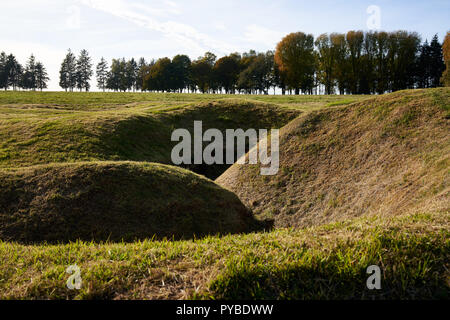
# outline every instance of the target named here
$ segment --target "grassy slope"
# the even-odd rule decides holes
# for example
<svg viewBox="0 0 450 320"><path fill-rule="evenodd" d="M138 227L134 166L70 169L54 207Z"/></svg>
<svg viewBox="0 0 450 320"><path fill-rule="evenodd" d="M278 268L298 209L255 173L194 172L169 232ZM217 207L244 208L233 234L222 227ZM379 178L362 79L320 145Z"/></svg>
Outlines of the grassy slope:
<svg viewBox="0 0 450 320"><path fill-rule="evenodd" d="M298 230L280 229L272 232L222 237L211 237L193 241L146 241L127 244L100 244L79 242L57 246L43 245L27 246L0 241L0 299L148 299L209 298L236 299L390 299L449 298L450 232L447 213L422 214L384 219L378 217L350 220L345 222ZM372 292L366 289L367 267L374 264L382 268L382 291ZM64 269L75 263L81 268L82 290L68 290L65 285L69 276Z"/></svg>
<svg viewBox="0 0 450 320"><path fill-rule="evenodd" d="M450 140L450 120L449 113L450 92L448 88L428 90L404 91L377 97L344 107L320 110L303 115L290 123L281 130L280 147L280 171L276 176L259 176L259 166L235 165L222 175L217 182L234 192L257 214L265 218L274 218L277 226L305 226L336 221L369 214L394 215L409 212L443 210L450 209L450 174L449 170Z"/></svg>
<svg viewBox="0 0 450 320"><path fill-rule="evenodd" d="M302 299L319 298L449 298L449 235L448 210L399 217L350 219L344 222L297 230L280 229L267 233L213 237L192 241L147 241L131 243L88 243L80 242L57 245L23 245L10 242L0 242L0 298L23 298L27 299L46 298L128 298L298 298ZM26 106L22 104L59 104L58 108L76 110L77 118L86 111L86 118L97 117L93 110L114 114L120 119L128 112L135 115L136 107L159 112L186 102L199 104L199 99L212 99L208 96L152 95L129 94L119 95L84 94L80 96L57 94L22 93L14 95L0 93L0 104L23 103L12 107L0 107L2 122L13 113L21 112L37 120L46 114L54 118L54 107L42 109L38 106ZM268 101L290 108L308 110L351 103L348 97L244 97L250 99ZM373 263L379 265L383 270L382 291L374 293L365 289L366 268ZM69 275L65 273L67 265L78 263L82 271L83 285L80 291L67 290L65 283ZM437 104L444 105L449 100L438 93L433 96ZM78 159L77 153L84 152L82 147L90 144L80 143L72 155ZM131 97L141 102L125 108L118 105L131 102ZM24 120L21 114L11 123L20 127ZM111 116L107 114L98 124L109 125ZM4 149L12 148L13 140L0 146ZM52 160L52 154L45 154L41 162ZM27 157L27 153L37 150L20 151L21 155ZM35 136L40 140L46 139L47 135ZM11 165L10 159L6 159L6 167ZM28 111L19 110L30 107Z"/></svg>
<svg viewBox="0 0 450 320"><path fill-rule="evenodd" d="M32 243L47 241L56 243L79 240L94 241L130 241L155 237L160 239L164 237L177 239L208 235L247 232L256 230L257 224L250 213L234 194L221 188L210 180L186 170L161 164L129 162L90 162L71 164L52 164L25 168L0 170L0 239Z"/></svg>

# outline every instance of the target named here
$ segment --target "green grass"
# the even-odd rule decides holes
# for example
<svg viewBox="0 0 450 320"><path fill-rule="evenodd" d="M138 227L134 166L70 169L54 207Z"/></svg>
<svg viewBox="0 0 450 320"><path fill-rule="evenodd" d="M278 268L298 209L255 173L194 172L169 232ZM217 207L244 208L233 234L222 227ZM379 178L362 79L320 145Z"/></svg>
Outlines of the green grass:
<svg viewBox="0 0 450 320"><path fill-rule="evenodd" d="M272 103L292 108L303 108L308 106L319 105L324 105L332 103L346 104L367 98L364 96L353 96L349 98L345 96L334 95L330 96L302 95L303 96L287 95L283 96L279 95L274 96L272 95L263 96L259 95L234 95L212 94L191 94L169 93L124 93L106 92L108 93L94 92L89 93L81 92L10 92L0 91L0 105L37 104L53 104L57 105L61 108L71 109L103 109L106 107L112 108L116 105L139 103L145 102L150 106L162 106L165 108L172 106L179 106L185 104L206 102L230 99L250 100L267 103Z"/></svg>
<svg viewBox="0 0 450 320"><path fill-rule="evenodd" d="M146 241L131 243L95 243L77 242L61 245L39 245L29 246L8 242L0 242L0 299L156 299L177 298L202 299L449 299L450 242L449 237L448 212L434 213L429 212L396 218L366 218L299 230L281 229L268 233L256 233L245 235L206 238L192 241ZM378 265L382 271L382 290L370 292L366 287L366 268L371 265ZM65 287L69 275L64 272L71 264L76 264L81 268L82 290L70 290Z"/></svg>

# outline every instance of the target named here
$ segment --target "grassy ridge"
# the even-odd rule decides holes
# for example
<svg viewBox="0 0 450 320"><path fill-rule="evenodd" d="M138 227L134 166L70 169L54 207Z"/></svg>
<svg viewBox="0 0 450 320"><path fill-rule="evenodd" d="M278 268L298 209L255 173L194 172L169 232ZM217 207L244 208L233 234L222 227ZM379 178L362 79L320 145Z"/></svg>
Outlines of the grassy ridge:
<svg viewBox="0 0 450 320"><path fill-rule="evenodd" d="M168 298L225 299L390 299L449 298L449 273L450 249L448 217L449 212L416 214L397 218L365 218L300 230L280 229L273 232L221 237L210 237L193 241L146 241L127 244L100 244L79 242L63 245L43 245L27 246L0 241L0 299L114 299L164 299ZM367 267L374 264L382 268L382 290L374 292L366 289ZM67 290L66 283L68 276L64 269L75 263L81 268L82 290Z"/></svg>
<svg viewBox="0 0 450 320"><path fill-rule="evenodd" d="M235 193L260 217L275 219L277 227L299 227L331 222L371 214L387 216L420 211L432 211L450 208L450 139L450 125L446 107L450 100L450 91L447 87L428 90L408 90L371 98L348 106L324 109L303 114L280 130L280 169L278 175L261 177L259 165L234 165L215 181Z"/></svg>

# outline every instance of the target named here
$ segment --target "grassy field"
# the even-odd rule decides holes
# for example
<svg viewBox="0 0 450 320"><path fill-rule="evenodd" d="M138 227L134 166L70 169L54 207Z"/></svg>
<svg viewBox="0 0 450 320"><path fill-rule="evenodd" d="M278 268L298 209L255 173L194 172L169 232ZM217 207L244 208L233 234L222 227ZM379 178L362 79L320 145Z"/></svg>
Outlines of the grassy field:
<svg viewBox="0 0 450 320"><path fill-rule="evenodd" d="M367 96L342 96L336 95L324 96L266 95L268 96L254 95L226 95L163 93L119 93L111 92L107 93L65 92L8 92L0 91L0 105L8 105L12 106L21 105L57 105L64 109L80 110L81 109L105 109L114 107L139 103L144 103L149 107L153 106L157 109L166 109L172 107L181 107L195 103L208 102L220 100L242 100L253 101L276 104L288 108L302 110L308 110L321 108L325 106L329 106L347 104L367 98Z"/></svg>
<svg viewBox="0 0 450 320"><path fill-rule="evenodd" d="M6 299L254 299L413 299L448 298L449 272L448 266L450 247L447 213L426 213L389 219L374 218L359 219L301 230L281 229L268 233L256 233L245 235L206 238L192 241L145 241L128 244L122 243L109 243L77 242L61 245L39 245L29 246L0 241L0 298ZM383 271L382 291L372 292L366 288L367 266L380 265ZM66 267L76 263L81 269L82 287L79 291L66 289Z"/></svg>
<svg viewBox="0 0 450 320"><path fill-rule="evenodd" d="M238 96L189 94L0 92L0 264L0 299L399 299L448 299L450 291L450 228L448 200L448 153L449 89L406 91L376 98L360 96ZM282 128L282 143L294 139L280 150L285 157L278 176L259 181L244 192L232 175L241 172L238 180L257 181L251 175L256 166L245 172L236 171L239 166L199 167L187 168L213 179L223 173L230 178L226 187L235 192L237 196L210 180L182 169L160 165L170 163L170 134L174 128L192 128L193 120L203 120L205 128ZM352 199L335 197L347 187L365 191L368 184L356 184L351 178L351 172L370 173L369 166L382 168L371 176L368 190L395 190L404 198L415 202L417 189L427 205L401 213L381 209L372 215L344 215L359 204L359 211L369 207L357 193ZM121 232L129 226L157 234L150 227L127 224L131 220L142 221L134 214L143 208L141 215L153 227L168 230L167 222L175 222L180 232L193 230L201 234L221 234L183 240L157 239L141 234L139 240L124 242L115 237L105 241L85 241L97 231L95 224ZM239 229L252 224L234 220L245 215L243 202L262 218L273 218L280 228L257 232ZM417 175L403 173L392 189L379 177L394 173L399 163L410 164L412 160L421 162ZM368 291L366 268L377 264L382 269L382 290ZM68 290L66 268L74 263L81 268L82 286L80 290ZM278 222L292 219L292 208L312 213L318 223L282 225ZM234 225L231 229L198 231L197 220L205 230L220 217ZM79 241L73 241L74 230L82 216L92 221ZM347 150L339 161L349 169L334 173L329 161L341 150ZM31 231L36 232L43 221L47 224L47 237L26 240ZM66 233L58 243L50 243L54 224L56 235ZM380 151L392 154L379 162L371 162ZM256 194L266 197L268 203L247 201ZM317 187L316 181L331 188L322 194ZM305 164L322 172L304 171ZM421 178L427 189L415 188ZM342 213L345 219L326 219ZM302 197L318 205L307 206ZM383 201L382 192L373 199ZM301 212L294 220L304 221ZM390 146L379 141L397 142ZM363 135L371 139L360 142Z"/></svg>

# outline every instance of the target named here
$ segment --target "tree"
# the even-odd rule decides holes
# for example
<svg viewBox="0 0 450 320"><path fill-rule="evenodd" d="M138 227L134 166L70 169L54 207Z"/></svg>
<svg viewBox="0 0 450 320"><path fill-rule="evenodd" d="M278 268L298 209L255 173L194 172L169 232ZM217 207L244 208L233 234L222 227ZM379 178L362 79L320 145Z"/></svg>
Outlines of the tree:
<svg viewBox="0 0 450 320"><path fill-rule="evenodd" d="M126 77L126 62L124 58L120 59L113 59L112 62L107 83L107 88L116 91L126 91L128 87L128 81Z"/></svg>
<svg viewBox="0 0 450 320"><path fill-rule="evenodd" d="M132 59L126 62L125 70L126 86L127 90L131 90L135 91L136 89L137 74L138 70L138 66L133 57Z"/></svg>
<svg viewBox="0 0 450 320"><path fill-rule="evenodd" d="M172 60L173 84L173 89L177 91L181 92L189 86L189 78L191 70L191 62L190 58L186 55L176 55Z"/></svg>
<svg viewBox="0 0 450 320"><path fill-rule="evenodd" d="M410 88L414 88L415 80L415 72L416 58L420 43L420 36L416 33L411 33L404 31L398 31L389 34L388 43L388 52L387 59L390 77L389 86L390 91L396 91Z"/></svg>
<svg viewBox="0 0 450 320"><path fill-rule="evenodd" d="M446 68L441 78L441 83L445 86L450 86L450 31L447 33L442 47L443 51L443 56L445 63Z"/></svg>
<svg viewBox="0 0 450 320"><path fill-rule="evenodd" d="M89 82L93 74L91 58L89 55L88 51L83 49L80 53L79 57L76 61L76 86L81 92L84 88L86 92L90 90L90 84Z"/></svg>
<svg viewBox="0 0 450 320"><path fill-rule="evenodd" d="M104 93L107 86L108 72L108 68L106 60L102 57L100 62L98 64L96 70L97 83L97 87L103 91Z"/></svg>
<svg viewBox="0 0 450 320"><path fill-rule="evenodd" d="M349 66L348 81L349 89L350 93L355 94L360 94L360 85L359 80L361 77L361 58L363 46L364 37L364 33L361 31L349 31L346 36L347 45L349 52Z"/></svg>
<svg viewBox="0 0 450 320"><path fill-rule="evenodd" d="M213 70L213 66L215 65L216 56L208 51L203 58L202 56L192 63L191 70L191 76L194 83L197 88L203 93L210 91L215 89L215 82Z"/></svg>
<svg viewBox="0 0 450 320"><path fill-rule="evenodd" d="M8 87L8 78L9 72L7 69L7 56L5 52L1 52L0 55L0 89L4 88L6 91Z"/></svg>
<svg viewBox="0 0 450 320"><path fill-rule="evenodd" d="M374 65L375 73L375 82L376 80L375 91L379 94L383 94L388 90L389 84L389 72L387 63L388 47L388 39L389 35L385 32L377 32L375 35L375 67Z"/></svg>
<svg viewBox="0 0 450 320"><path fill-rule="evenodd" d="M19 62L18 62L13 54L9 54L6 61L7 82L6 86L7 88L11 86L13 87L13 90L15 90L19 87L20 87L22 79L23 69Z"/></svg>
<svg viewBox="0 0 450 320"><path fill-rule="evenodd" d="M375 82L376 76L375 70L376 60L376 32L368 32L364 34L363 49L363 54L361 57L361 63L360 68L361 70L359 82L359 92L362 94L371 94L376 92L376 86Z"/></svg>
<svg viewBox="0 0 450 320"><path fill-rule="evenodd" d="M35 90L37 88L36 75L36 61L34 55L31 55L25 67L25 68L24 72L22 76L21 83L22 88L27 89Z"/></svg>
<svg viewBox="0 0 450 320"><path fill-rule="evenodd" d="M300 89L304 92L311 93L313 88L315 67L314 44L314 39L313 35L300 32L292 33L283 38L281 42L277 46L275 56L275 60L280 69L286 76L287 85L291 88L295 90L295 94L300 94Z"/></svg>
<svg viewBox="0 0 450 320"><path fill-rule="evenodd" d="M330 36L327 34L322 34L316 39L315 44L317 48L318 52L318 66L317 73L319 82L325 86L325 94L334 94L335 81L336 75L335 76L336 68L336 60L337 60L335 48L332 43Z"/></svg>
<svg viewBox="0 0 450 320"><path fill-rule="evenodd" d="M173 72L172 63L169 58L165 57L158 60L155 64L151 69L145 80L146 84L146 88L150 90L160 91L164 92L174 90Z"/></svg>
<svg viewBox="0 0 450 320"><path fill-rule="evenodd" d="M216 62L214 66L213 71L215 73L215 77L220 88L225 90L225 93L232 93L234 94L236 86L240 71L240 56L236 55L226 56L221 58Z"/></svg>
<svg viewBox="0 0 450 320"><path fill-rule="evenodd" d="M67 54L61 65L60 74L60 80L59 84L61 88L65 89L66 92L68 89L73 92L73 88L76 86L77 74L77 69L76 58L74 54L72 53L70 49L69 49Z"/></svg>
<svg viewBox="0 0 450 320"><path fill-rule="evenodd" d="M431 87L436 87L440 86L440 79L445 69L445 65L444 63L442 46L439 42L437 33L433 38L430 44L430 77Z"/></svg>
<svg viewBox="0 0 450 320"><path fill-rule="evenodd" d="M47 88L47 82L50 80L47 73L46 69L42 63L37 61L35 71L36 71L35 75L36 83L36 88L40 90L41 91L46 88Z"/></svg>
<svg viewBox="0 0 450 320"><path fill-rule="evenodd" d="M148 72L148 66L146 62L145 58L141 57L139 60L137 68L138 69L137 73L136 82L136 90L143 90L144 79L146 75Z"/></svg>
<svg viewBox="0 0 450 320"><path fill-rule="evenodd" d="M269 89L273 86L275 82L274 59L274 54L271 50L266 53L262 53L258 54L249 66L244 71L240 73L238 81L238 88L248 93L261 93L268 94Z"/></svg>
<svg viewBox="0 0 450 320"><path fill-rule="evenodd" d="M120 71L120 61L116 59L113 59L111 64L110 71L108 75L107 84L107 88L116 91L118 91L120 87L120 76L121 78Z"/></svg>

